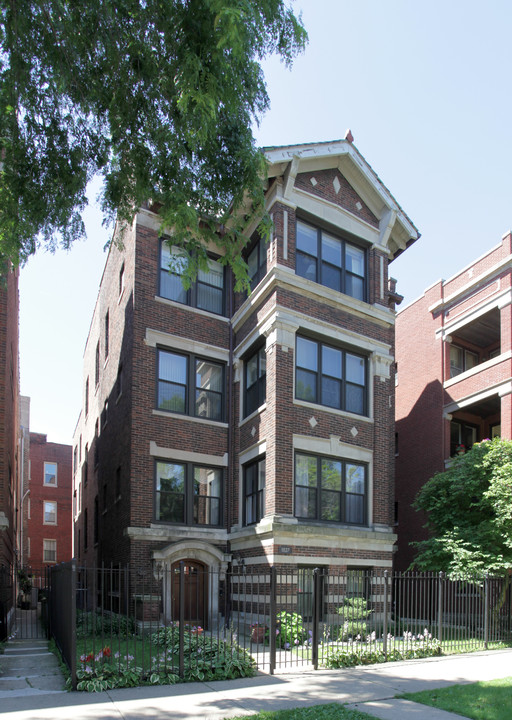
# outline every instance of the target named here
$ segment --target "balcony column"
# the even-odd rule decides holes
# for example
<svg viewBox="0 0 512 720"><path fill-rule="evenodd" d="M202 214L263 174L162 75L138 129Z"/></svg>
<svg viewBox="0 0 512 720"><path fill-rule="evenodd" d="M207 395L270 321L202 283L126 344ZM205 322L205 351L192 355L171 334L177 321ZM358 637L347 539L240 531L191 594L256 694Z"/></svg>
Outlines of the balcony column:
<svg viewBox="0 0 512 720"><path fill-rule="evenodd" d="M501 437L508 440L512 440L512 394L510 390L505 394L501 396Z"/></svg>

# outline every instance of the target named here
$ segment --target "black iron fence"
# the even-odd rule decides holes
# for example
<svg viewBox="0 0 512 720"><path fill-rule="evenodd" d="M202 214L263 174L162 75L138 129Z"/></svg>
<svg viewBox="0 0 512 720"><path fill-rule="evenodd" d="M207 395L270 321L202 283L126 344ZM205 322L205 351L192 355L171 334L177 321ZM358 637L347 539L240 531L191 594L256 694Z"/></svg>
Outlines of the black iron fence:
<svg viewBox="0 0 512 720"><path fill-rule="evenodd" d="M338 572L308 568L289 570L272 568L260 573L243 566L225 572L209 570L194 562L137 569L129 567L81 567L75 561L52 568L49 580L49 627L71 672L74 687L79 678L100 676L106 670L152 682L208 678L216 668L229 677L253 667L272 673L305 666L316 668L332 664L333 658L367 655L369 659L412 657L440 649L445 653L490 648L512 643L512 612L511 577L475 577L451 580L442 573Z"/></svg>

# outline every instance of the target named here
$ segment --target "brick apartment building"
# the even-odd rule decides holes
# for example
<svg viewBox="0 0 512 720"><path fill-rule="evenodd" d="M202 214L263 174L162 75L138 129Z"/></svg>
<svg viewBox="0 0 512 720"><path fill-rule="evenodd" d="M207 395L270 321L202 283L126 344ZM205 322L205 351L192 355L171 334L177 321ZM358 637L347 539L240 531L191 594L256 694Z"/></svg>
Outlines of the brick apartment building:
<svg viewBox="0 0 512 720"><path fill-rule="evenodd" d="M406 569L413 560L413 550L408 543L425 538L424 519L410 507L419 489L436 473L444 470L454 454L465 451L478 441L497 436L512 439L512 235L508 232L498 245L447 281L440 281L428 288L420 298L399 312L396 325L397 384L396 389L396 429L397 433L396 488L398 531L397 569Z"/></svg>
<svg viewBox="0 0 512 720"><path fill-rule="evenodd" d="M16 562L16 551L20 529L16 510L19 504L19 343L19 310L18 271L11 269L4 275L0 274L0 566L8 567Z"/></svg>
<svg viewBox="0 0 512 720"><path fill-rule="evenodd" d="M170 255L181 252L160 236L159 216L149 209L140 210L121 247L111 246L84 352L83 406L74 437L75 554L86 563L131 564L136 567L171 568L181 560L189 567L224 571L230 562L252 568L287 567L387 568L392 566L394 479L394 333L396 293L393 280L388 278L388 263L418 237L417 230L353 144L348 140L268 149L267 205L275 227L268 245L254 232L246 257L253 290L249 297L233 293L230 274L212 254L208 273L201 271L190 290L184 290L179 275L168 273ZM217 606L217 575L212 574L204 625Z"/></svg>
<svg viewBox="0 0 512 720"><path fill-rule="evenodd" d="M70 445L48 442L45 434L30 432L30 465L28 489L24 504L26 523L24 530L24 565L37 570L45 566L71 560L73 555L72 548L73 527L72 508L73 485L72 478L72 449Z"/></svg>

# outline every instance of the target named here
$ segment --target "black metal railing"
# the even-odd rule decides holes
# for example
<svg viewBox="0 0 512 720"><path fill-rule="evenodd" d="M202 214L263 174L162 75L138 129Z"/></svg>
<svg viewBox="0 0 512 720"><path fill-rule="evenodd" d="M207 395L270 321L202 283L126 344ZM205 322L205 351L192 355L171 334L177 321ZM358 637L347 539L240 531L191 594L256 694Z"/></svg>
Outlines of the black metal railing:
<svg viewBox="0 0 512 720"><path fill-rule="evenodd" d="M105 664L144 680L159 674L162 680L199 679L214 667L223 665L248 669L251 665L270 674L304 666L316 668L327 665L335 654L373 653L384 658L411 657L417 652L439 647L445 653L491 648L512 641L510 577L473 576L453 581L441 573L394 573L390 571L328 571L324 568L270 569L258 572L242 565L225 572L208 569L195 562L156 565L141 569L129 567L81 567L72 562L52 568L50 587L50 628L74 678L97 675Z"/></svg>

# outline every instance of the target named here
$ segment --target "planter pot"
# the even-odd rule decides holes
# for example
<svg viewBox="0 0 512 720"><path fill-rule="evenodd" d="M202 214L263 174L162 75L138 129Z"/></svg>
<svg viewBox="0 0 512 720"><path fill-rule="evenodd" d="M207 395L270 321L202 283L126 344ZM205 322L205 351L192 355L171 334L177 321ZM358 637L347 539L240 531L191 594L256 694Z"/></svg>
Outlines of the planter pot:
<svg viewBox="0 0 512 720"><path fill-rule="evenodd" d="M254 626L251 631L251 642L260 644L265 642L265 635L266 634L267 628L263 626Z"/></svg>

